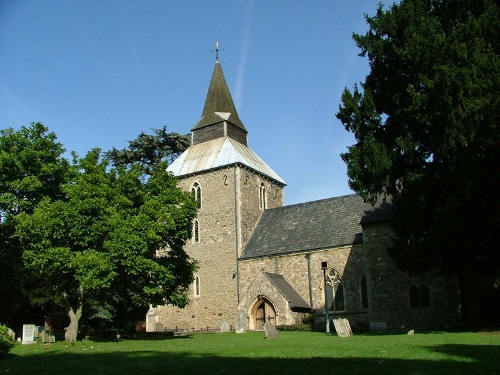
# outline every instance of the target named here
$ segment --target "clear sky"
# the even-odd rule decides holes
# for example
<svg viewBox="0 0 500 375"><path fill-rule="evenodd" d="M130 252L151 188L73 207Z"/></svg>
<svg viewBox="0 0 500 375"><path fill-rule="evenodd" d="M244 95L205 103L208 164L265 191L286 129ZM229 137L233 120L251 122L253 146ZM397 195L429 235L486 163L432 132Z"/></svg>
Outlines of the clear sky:
<svg viewBox="0 0 500 375"><path fill-rule="evenodd" d="M96 146L106 151L114 147L123 148L142 131L148 133L167 124L167 131L187 134L200 118L215 61L214 44L218 40L221 50L219 59L240 117L249 132L249 146L286 181L285 203L290 204L350 194L345 166L339 156L355 140L335 117L343 89L363 80L369 70L367 60L358 56L359 51L352 39L352 32L365 33L368 29L363 14L374 15L378 1L374 0L171 0L0 0L0 128L28 126L31 122L42 122L57 135L68 151L75 151L82 156Z"/></svg>

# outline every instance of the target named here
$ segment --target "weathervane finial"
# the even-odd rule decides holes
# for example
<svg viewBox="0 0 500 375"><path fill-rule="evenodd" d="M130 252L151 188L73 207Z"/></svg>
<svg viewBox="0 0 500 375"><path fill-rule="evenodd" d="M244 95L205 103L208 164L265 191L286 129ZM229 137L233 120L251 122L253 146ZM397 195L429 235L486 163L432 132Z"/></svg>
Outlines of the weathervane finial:
<svg viewBox="0 0 500 375"><path fill-rule="evenodd" d="M209 52L213 52L215 51L216 53L216 62L220 61L219 60L219 42L215 42L215 50L212 50Z"/></svg>

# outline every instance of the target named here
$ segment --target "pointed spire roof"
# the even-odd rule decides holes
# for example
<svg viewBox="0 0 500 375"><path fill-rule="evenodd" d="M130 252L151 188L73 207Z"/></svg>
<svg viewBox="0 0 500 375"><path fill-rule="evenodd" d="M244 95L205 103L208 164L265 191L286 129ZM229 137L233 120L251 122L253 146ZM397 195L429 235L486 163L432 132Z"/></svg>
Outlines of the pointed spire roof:
<svg viewBox="0 0 500 375"><path fill-rule="evenodd" d="M240 120L229 90L219 61L217 61L214 68L203 111L202 117L192 130L203 128L210 125L226 121L247 132L246 128Z"/></svg>

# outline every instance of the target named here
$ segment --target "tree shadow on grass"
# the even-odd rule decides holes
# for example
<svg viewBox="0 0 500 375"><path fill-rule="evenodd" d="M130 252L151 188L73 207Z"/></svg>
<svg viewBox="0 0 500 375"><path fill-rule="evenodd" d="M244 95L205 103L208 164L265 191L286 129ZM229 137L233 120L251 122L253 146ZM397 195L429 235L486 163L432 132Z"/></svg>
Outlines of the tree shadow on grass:
<svg viewBox="0 0 500 375"><path fill-rule="evenodd" d="M458 357L472 361L475 363L488 364L494 364L496 373L500 374L500 346L496 345L476 345L454 344L448 344L430 347L429 350L446 355L450 357Z"/></svg>
<svg viewBox="0 0 500 375"><path fill-rule="evenodd" d="M274 358L260 357L252 358L249 352L246 357L228 357L196 354L188 352L165 352L154 350L121 351L101 353L49 352L30 355L12 356L0 362L0 374L24 374L33 372L39 375L69 373L73 375L114 374L179 374L183 375L196 374L243 374L270 373L274 375L287 374L431 374L500 374L499 363L500 347L493 345L452 345L437 346L428 349L451 357L440 360L377 358L327 358L323 357L297 358Z"/></svg>

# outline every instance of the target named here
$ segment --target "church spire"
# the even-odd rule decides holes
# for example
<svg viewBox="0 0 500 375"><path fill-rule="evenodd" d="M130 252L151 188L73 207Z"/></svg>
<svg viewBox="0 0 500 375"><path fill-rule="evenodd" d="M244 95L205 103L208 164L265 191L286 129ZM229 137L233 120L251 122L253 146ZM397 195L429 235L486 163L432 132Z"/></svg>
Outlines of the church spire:
<svg viewBox="0 0 500 375"><path fill-rule="evenodd" d="M217 128L222 123L227 129L227 124L231 125L236 128L240 132L244 132L246 137L247 130L240 119L237 112L228 87L219 61L217 60L215 64L201 118L199 122L193 127L193 142L196 138L194 132L209 127ZM224 136L228 135L226 129Z"/></svg>

